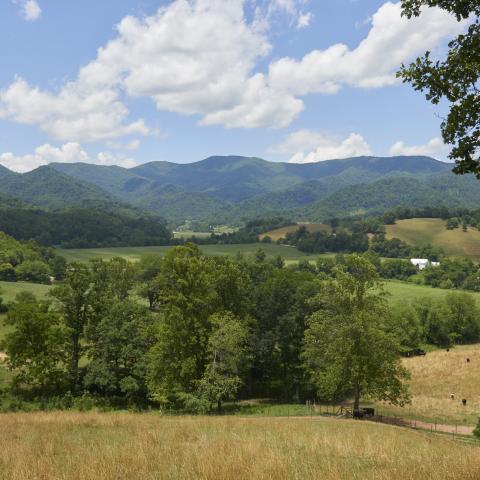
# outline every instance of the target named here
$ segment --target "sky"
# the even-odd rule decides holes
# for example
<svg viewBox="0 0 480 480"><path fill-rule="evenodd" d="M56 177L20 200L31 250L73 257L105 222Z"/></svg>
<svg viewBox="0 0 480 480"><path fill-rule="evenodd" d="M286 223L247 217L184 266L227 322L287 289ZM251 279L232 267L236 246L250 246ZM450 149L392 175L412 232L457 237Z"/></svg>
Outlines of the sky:
<svg viewBox="0 0 480 480"><path fill-rule="evenodd" d="M394 76L402 62L409 62L428 50L440 56L449 40L462 31L465 26L438 8L425 9L420 17L410 21L401 16L400 3L378 0L4 0L0 1L0 164L21 173L51 162L82 162L129 167L151 161L194 162L212 155L240 155L261 157L271 161L310 162L364 155L429 155L444 161L449 151L441 141L439 129L444 106L431 106L424 97Z"/></svg>

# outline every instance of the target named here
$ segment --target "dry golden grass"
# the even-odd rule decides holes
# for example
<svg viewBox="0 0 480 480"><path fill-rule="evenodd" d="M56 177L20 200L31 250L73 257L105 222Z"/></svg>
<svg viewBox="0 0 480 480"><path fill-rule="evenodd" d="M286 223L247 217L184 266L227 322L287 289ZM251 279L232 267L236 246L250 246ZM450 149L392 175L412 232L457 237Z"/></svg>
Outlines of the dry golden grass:
<svg viewBox="0 0 480 480"><path fill-rule="evenodd" d="M0 479L8 480L108 480L217 479L225 480L250 479L316 479L331 480L354 479L370 480L429 479L480 479L480 457L478 447L466 446L443 438L370 422L320 419L290 419L173 417L167 418L146 414L36 413L32 414L7 414L1 416L2 431L0 437Z"/></svg>
<svg viewBox="0 0 480 480"><path fill-rule="evenodd" d="M386 225L387 238L391 238L395 237L405 241L412 245L420 245L429 243L434 246L442 248L448 255L463 257L469 257L474 260L480 260L480 230L469 228L467 232L463 232L462 227L452 230L447 230L445 221L441 219L430 219L410 219L397 221L395 225Z"/></svg>
<svg viewBox="0 0 480 480"><path fill-rule="evenodd" d="M410 383L412 398L412 404L403 409L390 407L380 407L385 413L390 412L408 417L437 421L441 423L475 425L480 417L480 345L473 345L469 346L458 346L448 352L444 349L429 353L424 357L419 357L404 359L404 363L412 375ZM461 401L463 398L467 399L467 405L463 406ZM456 396L454 400L449 397L452 393ZM465 360L470 358L470 364Z"/></svg>
<svg viewBox="0 0 480 480"><path fill-rule="evenodd" d="M298 224L280 228L270 231L264 234L260 235L260 239L262 239L266 236L268 236L274 241L278 240L285 237L287 233L292 233L298 230L299 226L305 226L309 232L325 231L327 232L331 231L331 227L325 224L311 223L298 223Z"/></svg>

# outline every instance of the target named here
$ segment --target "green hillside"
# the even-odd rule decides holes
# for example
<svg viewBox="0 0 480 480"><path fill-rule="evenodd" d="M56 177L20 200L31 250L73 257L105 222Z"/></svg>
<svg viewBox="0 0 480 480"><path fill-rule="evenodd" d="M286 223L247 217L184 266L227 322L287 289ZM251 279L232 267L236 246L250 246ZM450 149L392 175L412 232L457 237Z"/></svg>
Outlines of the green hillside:
<svg viewBox="0 0 480 480"><path fill-rule="evenodd" d="M387 238L398 238L414 246L429 244L443 249L448 255L469 257L474 260L480 260L480 231L470 228L465 232L460 228L449 230L446 229L445 221L441 219L423 219L418 218L414 219L399 220L393 225L386 225Z"/></svg>

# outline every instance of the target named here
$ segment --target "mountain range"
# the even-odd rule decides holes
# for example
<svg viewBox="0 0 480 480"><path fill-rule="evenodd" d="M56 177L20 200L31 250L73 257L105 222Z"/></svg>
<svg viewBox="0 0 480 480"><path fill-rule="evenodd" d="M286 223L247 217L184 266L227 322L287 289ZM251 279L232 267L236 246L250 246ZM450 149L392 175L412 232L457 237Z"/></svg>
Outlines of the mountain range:
<svg viewBox="0 0 480 480"><path fill-rule="evenodd" d="M16 173L0 166L0 204L6 198L53 210L74 206L141 210L166 218L173 227L189 220L212 224L235 223L261 216L284 215L300 220L321 221L333 216L342 217L359 214L378 213L397 206L413 207L438 206L474 208L480 205L480 184L471 176L455 176L451 171L451 165L429 157L417 156L385 157L360 157L307 164L275 163L256 158L233 156L215 156L194 163L178 164L167 162L152 162L128 169L116 166L103 166L81 163L53 163L24 174Z"/></svg>

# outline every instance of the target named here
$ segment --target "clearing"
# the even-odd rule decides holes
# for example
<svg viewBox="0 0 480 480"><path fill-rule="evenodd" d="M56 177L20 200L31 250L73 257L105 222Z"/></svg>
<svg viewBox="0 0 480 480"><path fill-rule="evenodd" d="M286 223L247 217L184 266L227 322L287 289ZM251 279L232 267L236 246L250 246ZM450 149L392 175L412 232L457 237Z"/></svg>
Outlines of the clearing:
<svg viewBox="0 0 480 480"><path fill-rule="evenodd" d="M301 222L294 225L279 228L265 233L260 235L260 240L267 236L268 236L274 241L278 240L285 237L287 233L292 233L298 230L302 226L306 227L309 232L314 232L321 231L330 232L332 228L328 225L319 223L303 223Z"/></svg>
<svg viewBox="0 0 480 480"><path fill-rule="evenodd" d="M214 417L163 417L153 414L116 413L112 414L53 412L55 413L2 414L2 434L0 438L0 478L12 480L64 480L115 480L121 478L132 480L167 479L235 480L241 478L260 480L314 479L335 480L351 479L374 480L428 479L432 480L459 479L472 480L480 478L480 458L478 447L458 443L442 437L386 425L349 420L313 419Z"/></svg>
<svg viewBox="0 0 480 480"><path fill-rule="evenodd" d="M398 238L414 246L429 244L443 249L448 255L460 257L467 257L476 261L480 260L480 231L470 228L465 233L461 227L453 230L447 230L445 221L441 219L431 218L398 220L395 225L386 225L387 238Z"/></svg>
<svg viewBox="0 0 480 480"><path fill-rule="evenodd" d="M260 249L264 250L268 257L282 256L288 262L311 258L315 259L321 255L308 254L301 252L293 247L274 244L262 244L256 243L254 244L212 245L202 245L198 247L207 255L235 255L239 252L246 255L253 254ZM162 254L175 247L169 246L153 246L151 247L129 247L107 248L75 249L60 249L56 250L57 254L64 256L69 262L74 261L84 262L93 259L99 258L108 259L117 256L125 258L132 261L137 261L143 254L150 253Z"/></svg>

